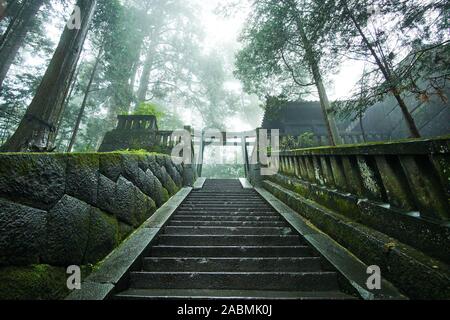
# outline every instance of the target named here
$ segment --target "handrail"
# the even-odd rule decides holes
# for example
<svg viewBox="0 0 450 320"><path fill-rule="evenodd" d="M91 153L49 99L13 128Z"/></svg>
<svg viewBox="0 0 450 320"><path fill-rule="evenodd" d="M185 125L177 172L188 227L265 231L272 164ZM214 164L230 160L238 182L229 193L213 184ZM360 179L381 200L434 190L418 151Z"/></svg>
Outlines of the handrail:
<svg viewBox="0 0 450 320"><path fill-rule="evenodd" d="M426 139L347 146L314 148L280 152L280 172L311 183L355 195L361 199L366 198L383 203L387 203L394 207L407 212L413 212L423 218L435 221L446 222L450 221L450 136L434 139Z"/></svg>

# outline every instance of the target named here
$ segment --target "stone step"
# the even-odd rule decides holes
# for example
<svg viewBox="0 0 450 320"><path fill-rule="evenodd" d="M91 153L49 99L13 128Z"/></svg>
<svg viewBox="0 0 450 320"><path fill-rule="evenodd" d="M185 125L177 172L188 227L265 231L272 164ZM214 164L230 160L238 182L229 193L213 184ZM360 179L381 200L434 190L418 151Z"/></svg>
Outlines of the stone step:
<svg viewBox="0 0 450 320"><path fill-rule="evenodd" d="M185 201L184 200L183 205L191 205L195 206L200 205L233 205L240 206L245 205L243 206L262 205L267 205L263 200L257 199L259 200L239 199L234 199L236 200L228 199L219 200L221 199L208 200L205 200L189 199Z"/></svg>
<svg viewBox="0 0 450 320"><path fill-rule="evenodd" d="M228 211L224 210L220 211L216 210L179 210L174 214L179 215L203 215L234 216L280 216L275 213L271 211L256 211L258 210L252 211Z"/></svg>
<svg viewBox="0 0 450 320"><path fill-rule="evenodd" d="M216 197L225 198L251 198L262 199L262 197L257 193L250 191L251 192L247 192L243 191L245 192L239 192L233 195L234 194L228 193L215 193ZM214 194L213 193L203 192L193 192L187 197L190 198L197 198L212 199L207 196Z"/></svg>
<svg viewBox="0 0 450 320"><path fill-rule="evenodd" d="M225 209L229 210L231 209L239 211L250 210L262 210L266 209L273 210L273 209L270 205L266 204L260 204L256 205L248 204L240 204L242 205L236 204L224 205L204 204L198 203L200 204L182 204L179 209L189 209L198 210L202 209L211 210L221 210Z"/></svg>
<svg viewBox="0 0 450 320"><path fill-rule="evenodd" d="M152 247L148 256L157 257L314 257L315 255L311 248L307 246L228 246L164 246L158 245Z"/></svg>
<svg viewBox="0 0 450 320"><path fill-rule="evenodd" d="M289 227L220 227L186 226L168 226L164 228L164 234L172 234L187 235L191 234L200 235L289 235L294 234L293 230Z"/></svg>
<svg viewBox="0 0 450 320"><path fill-rule="evenodd" d="M199 226L222 227L279 227L288 227L287 222L279 221L203 221L199 220L194 223L190 223L189 221L175 220L171 220L168 226L181 226L192 225Z"/></svg>
<svg viewBox="0 0 450 320"><path fill-rule="evenodd" d="M210 235L160 235L158 239L158 245L183 246L261 246L285 246L306 245L306 242L300 237L296 235L284 236L262 236L256 235L250 236L232 235L228 236Z"/></svg>
<svg viewBox="0 0 450 320"><path fill-rule="evenodd" d="M263 272L259 273L253 272L221 272L217 273L211 272L132 272L130 275L130 283L132 288L149 289L212 289L255 290L282 290L311 291L327 291L338 290L337 277L334 272L301 272L297 273L285 272L281 273L269 272Z"/></svg>
<svg viewBox="0 0 450 320"><path fill-rule="evenodd" d="M198 214L194 215L190 215L186 214L180 215L176 213L173 217L174 220L181 221L281 221L281 216L271 215L261 216L253 215L249 216L249 215L204 215Z"/></svg>
<svg viewBox="0 0 450 320"><path fill-rule="evenodd" d="M321 258L317 257L299 258L173 258L169 257L167 258L145 258L144 261L143 271L156 272L217 272L306 272L310 272L321 271Z"/></svg>
<svg viewBox="0 0 450 320"><path fill-rule="evenodd" d="M114 299L127 300L160 300L164 299L191 300L195 299L204 300L220 300L224 299L231 300L319 300L354 300L355 298L342 293L338 291L282 291L238 290L221 290L199 289L130 289L116 295Z"/></svg>
<svg viewBox="0 0 450 320"><path fill-rule="evenodd" d="M337 273L324 271L322 266L323 260L317 253L255 190L243 189L238 180L206 180L203 189L193 191L177 209L155 242L147 250L139 265L142 269L128 274L128 290L116 295L117 299L205 299L219 299L223 297L229 299L346 299L351 298L339 291Z"/></svg>
<svg viewBox="0 0 450 320"><path fill-rule="evenodd" d="M237 192L235 191L231 192L221 191L211 191L203 190L200 192L193 192L188 196L191 197L200 196L204 197L223 196L236 197L251 196L255 196L257 195L254 191L249 191L241 190Z"/></svg>
<svg viewBox="0 0 450 320"><path fill-rule="evenodd" d="M256 209L263 208L271 208L270 206L264 203L259 203L261 202L256 203L239 201L219 201L215 202L184 202L181 207L195 207L193 208L202 207L207 207L205 208L211 207L215 208L219 207L222 208L252 208Z"/></svg>
<svg viewBox="0 0 450 320"><path fill-rule="evenodd" d="M198 195L192 195L188 196L186 200L210 201L213 200L256 200L264 200L260 197L255 195L256 196L248 195L235 195L237 196L222 195L218 194L211 198L211 195L207 196L203 195L204 194L200 194Z"/></svg>

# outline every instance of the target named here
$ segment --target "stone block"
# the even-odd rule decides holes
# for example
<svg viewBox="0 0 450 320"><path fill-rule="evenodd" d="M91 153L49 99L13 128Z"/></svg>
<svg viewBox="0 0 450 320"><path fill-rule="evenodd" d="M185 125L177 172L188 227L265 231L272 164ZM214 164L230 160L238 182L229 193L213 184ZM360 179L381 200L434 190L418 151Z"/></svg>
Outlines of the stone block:
<svg viewBox="0 0 450 320"><path fill-rule="evenodd" d="M45 243L46 223L46 216L47 212L15 203L0 198L0 265L26 265L39 263L39 258L41 254Z"/></svg>
<svg viewBox="0 0 450 320"><path fill-rule="evenodd" d="M139 213L136 212L136 187L129 181L122 177L119 177L116 188L115 199L115 204L114 213L119 220L135 227L139 227L140 223Z"/></svg>
<svg viewBox="0 0 450 320"><path fill-rule="evenodd" d="M150 187L150 193L148 194L156 203L159 208L162 205L169 199L169 195L168 191L164 188L162 184L157 177L153 174L151 170L148 169L145 173L146 176L149 181Z"/></svg>
<svg viewBox="0 0 450 320"><path fill-rule="evenodd" d="M44 262L51 265L60 266L66 266L76 264L80 265L83 263L85 251L88 243L89 237L90 215L91 207L84 202L75 198L66 195L47 213L47 235L45 247Z"/></svg>
<svg viewBox="0 0 450 320"><path fill-rule="evenodd" d="M67 161L66 194L70 195L94 206L97 204L97 195L99 180L99 172L100 158L99 154L71 154L67 156Z"/></svg>
<svg viewBox="0 0 450 320"><path fill-rule="evenodd" d="M119 177L120 176L121 176L123 171L122 166L122 158L121 154L117 153L102 153L100 157L100 173L107 177L108 178L113 181L117 181Z"/></svg>
<svg viewBox="0 0 450 320"><path fill-rule="evenodd" d="M59 155L45 154L0 154L0 196L28 205L41 209L47 210L57 203L65 193L66 183L66 162L64 157Z"/></svg>
<svg viewBox="0 0 450 320"><path fill-rule="evenodd" d="M90 214L89 237L84 258L84 264L95 264L100 261L105 257L118 245L120 240L119 231L119 226L117 220L113 217L103 212L96 208L91 207Z"/></svg>
<svg viewBox="0 0 450 320"><path fill-rule="evenodd" d="M116 183L112 181L108 178L100 174L99 178L98 193L98 201L97 199L98 207L102 210L114 214L118 213L117 209L116 200Z"/></svg>

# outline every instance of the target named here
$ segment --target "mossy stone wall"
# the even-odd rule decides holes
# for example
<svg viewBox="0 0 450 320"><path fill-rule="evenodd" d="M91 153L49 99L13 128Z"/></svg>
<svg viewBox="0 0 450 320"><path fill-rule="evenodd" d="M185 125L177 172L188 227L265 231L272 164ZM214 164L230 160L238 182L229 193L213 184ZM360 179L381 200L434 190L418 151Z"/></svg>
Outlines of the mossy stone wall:
<svg viewBox="0 0 450 320"><path fill-rule="evenodd" d="M66 282L65 268L70 265L78 265L83 266L94 265L103 259L129 235L144 222L164 203L184 186L193 186L195 174L190 166L175 165L168 155L139 153L93 153L91 154L0 154L0 298L24 299L57 298L64 294L52 287L46 287L45 283L51 285L56 281L63 293ZM12 288L18 288L13 293Z"/></svg>

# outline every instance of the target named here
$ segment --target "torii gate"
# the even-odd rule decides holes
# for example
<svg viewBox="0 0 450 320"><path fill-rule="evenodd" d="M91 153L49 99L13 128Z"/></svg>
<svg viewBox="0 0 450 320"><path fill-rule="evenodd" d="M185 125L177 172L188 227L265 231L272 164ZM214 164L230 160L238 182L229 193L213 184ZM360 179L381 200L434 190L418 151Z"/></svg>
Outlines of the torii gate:
<svg viewBox="0 0 450 320"><path fill-rule="evenodd" d="M198 154L196 159L197 169L197 174L201 177L204 157L204 151L206 146L214 144L216 146L241 146L245 173L247 176L249 169L249 159L247 147L256 145L257 134L256 131L236 132L221 132L213 130L203 130L197 134L195 132L192 136L192 143L193 147L198 146L199 148Z"/></svg>

